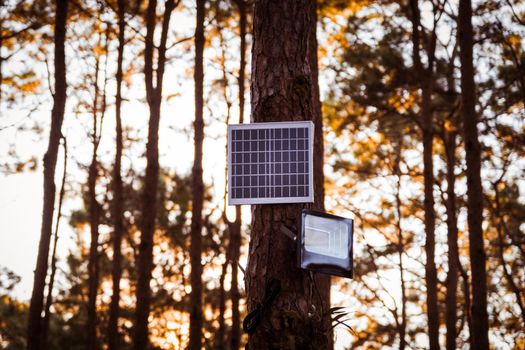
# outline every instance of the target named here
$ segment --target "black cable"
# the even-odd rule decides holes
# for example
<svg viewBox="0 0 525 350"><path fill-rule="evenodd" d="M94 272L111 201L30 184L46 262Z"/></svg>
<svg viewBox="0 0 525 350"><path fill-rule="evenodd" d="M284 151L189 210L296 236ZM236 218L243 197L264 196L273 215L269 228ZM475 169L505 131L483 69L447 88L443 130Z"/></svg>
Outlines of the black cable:
<svg viewBox="0 0 525 350"><path fill-rule="evenodd" d="M260 322L265 312L270 306L273 301L281 290L281 286L279 280L271 278L266 285L264 297L262 302L258 304L256 308L246 316L243 322L243 330L248 333L253 333Z"/></svg>

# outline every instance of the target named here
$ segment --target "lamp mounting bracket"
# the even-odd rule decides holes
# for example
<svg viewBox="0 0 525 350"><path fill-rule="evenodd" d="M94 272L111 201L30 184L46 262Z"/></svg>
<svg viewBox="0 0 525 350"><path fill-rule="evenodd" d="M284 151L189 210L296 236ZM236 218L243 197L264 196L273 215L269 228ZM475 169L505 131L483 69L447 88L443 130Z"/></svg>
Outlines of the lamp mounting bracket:
<svg viewBox="0 0 525 350"><path fill-rule="evenodd" d="M296 241L297 237L297 233L291 228L283 224L281 224L280 229L281 233L282 233L294 241Z"/></svg>

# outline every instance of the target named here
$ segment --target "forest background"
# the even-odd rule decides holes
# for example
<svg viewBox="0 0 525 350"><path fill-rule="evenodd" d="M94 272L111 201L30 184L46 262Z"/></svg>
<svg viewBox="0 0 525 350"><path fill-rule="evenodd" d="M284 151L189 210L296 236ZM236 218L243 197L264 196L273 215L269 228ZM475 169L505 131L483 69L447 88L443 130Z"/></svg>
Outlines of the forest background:
<svg viewBox="0 0 525 350"><path fill-rule="evenodd" d="M152 112L159 109L157 207L153 214L153 273L150 316L147 326L150 345L161 349L186 348L190 342L191 291L196 289L191 255L197 216L202 218L201 326L197 335L205 348L238 348L248 340L240 331L240 322L246 314L244 274L247 265L251 215L248 206L240 212L225 204L226 124L249 121L253 3L247 0L173 1L74 1L64 1L68 7L63 44L67 85L62 130L57 139L55 210L43 291L44 338L50 348L77 348L121 345L129 349L136 340L137 289L140 284L140 245L144 219L143 191L152 150L146 150ZM354 280L332 278L331 304L344 312L333 323L336 348L434 348L433 339L446 348L472 348L471 330L479 320L471 308L478 298L469 235L468 154L465 150L463 65L458 34L459 1L336 1L317 1L317 32L324 143L325 207L330 212L355 219ZM474 83L469 100L474 103L480 144L482 193L476 199L482 206L481 225L485 256L488 339L496 349L525 349L525 132L525 4L520 0L491 0L472 3ZM0 0L0 349L19 349L26 346L30 299L34 290L33 272L37 261L42 213L44 155L52 129L50 119L61 93L55 46L59 6L55 2ZM198 72L199 52L203 55L203 101L197 101ZM202 157L202 198L196 197L200 176L193 160ZM115 193L116 159L120 159L120 196ZM121 207L120 241L115 240L117 204ZM203 138L194 138L202 124L193 122L202 107ZM120 269L114 270L116 241L121 248ZM114 275L118 273L120 290L115 303Z"/></svg>

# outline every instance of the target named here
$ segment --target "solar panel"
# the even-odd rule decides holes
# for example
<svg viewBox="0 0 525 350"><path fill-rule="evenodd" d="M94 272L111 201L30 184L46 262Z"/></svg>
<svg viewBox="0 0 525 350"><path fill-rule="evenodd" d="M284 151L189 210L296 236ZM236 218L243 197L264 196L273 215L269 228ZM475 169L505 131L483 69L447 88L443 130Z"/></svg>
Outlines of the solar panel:
<svg viewBox="0 0 525 350"><path fill-rule="evenodd" d="M228 201L229 205L248 204L296 203L313 202L313 148L314 126L311 121L301 121L297 122L285 122L263 123L228 125Z"/></svg>

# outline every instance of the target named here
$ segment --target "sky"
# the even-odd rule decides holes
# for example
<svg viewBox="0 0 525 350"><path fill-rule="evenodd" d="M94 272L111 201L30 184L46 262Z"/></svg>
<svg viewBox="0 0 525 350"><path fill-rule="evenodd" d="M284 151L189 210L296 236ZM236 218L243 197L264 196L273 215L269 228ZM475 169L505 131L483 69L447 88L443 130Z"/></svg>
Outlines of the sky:
<svg viewBox="0 0 525 350"><path fill-rule="evenodd" d="M0 175L0 221L1 225L0 236L0 266L5 266L23 278L16 288L16 295L23 299L29 299L32 288L32 275L36 260L37 246L40 235L40 222L42 199L42 176L36 172L9 176Z"/></svg>

